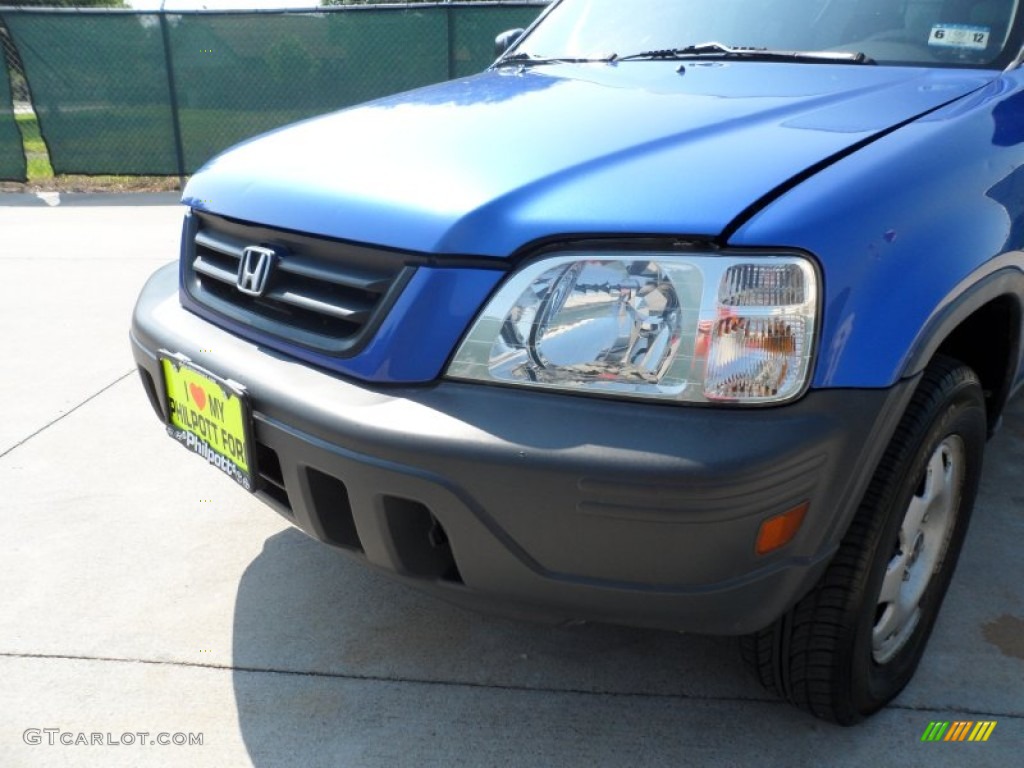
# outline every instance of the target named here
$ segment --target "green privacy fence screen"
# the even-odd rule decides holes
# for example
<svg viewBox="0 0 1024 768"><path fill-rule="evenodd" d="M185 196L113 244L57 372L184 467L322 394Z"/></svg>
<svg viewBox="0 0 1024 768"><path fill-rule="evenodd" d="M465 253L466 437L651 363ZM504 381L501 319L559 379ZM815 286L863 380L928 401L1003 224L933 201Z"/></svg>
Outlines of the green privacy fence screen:
<svg viewBox="0 0 1024 768"><path fill-rule="evenodd" d="M26 173L25 155L22 150L22 139L15 118L9 77L6 67L0 66L0 180L24 181Z"/></svg>
<svg viewBox="0 0 1024 768"><path fill-rule="evenodd" d="M172 175L190 173L217 152L245 138L287 123L392 93L480 71L493 61L493 38L503 30L527 25L543 10L544 2L458 4L454 3L325 8L314 11L236 12L173 12L0 10L0 21L7 27L22 61L32 100L55 173Z"/></svg>

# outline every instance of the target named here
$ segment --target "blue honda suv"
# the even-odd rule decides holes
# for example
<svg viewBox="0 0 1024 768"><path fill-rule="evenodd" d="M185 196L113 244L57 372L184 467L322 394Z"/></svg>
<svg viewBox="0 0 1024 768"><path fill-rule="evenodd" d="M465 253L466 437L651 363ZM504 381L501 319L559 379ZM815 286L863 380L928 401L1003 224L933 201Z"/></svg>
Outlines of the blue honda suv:
<svg viewBox="0 0 1024 768"><path fill-rule="evenodd" d="M1022 377L1021 331L1024 294L1024 26L1017 0L556 0L530 28L500 35L498 61L479 75L393 96L272 132L218 155L187 185L180 261L153 274L135 307L130 339L143 384L168 434L315 538L417 587L481 608L554 619L603 621L741 637L743 656L766 687L817 716L849 725L880 709L906 685L922 657L967 532L987 441Z"/></svg>

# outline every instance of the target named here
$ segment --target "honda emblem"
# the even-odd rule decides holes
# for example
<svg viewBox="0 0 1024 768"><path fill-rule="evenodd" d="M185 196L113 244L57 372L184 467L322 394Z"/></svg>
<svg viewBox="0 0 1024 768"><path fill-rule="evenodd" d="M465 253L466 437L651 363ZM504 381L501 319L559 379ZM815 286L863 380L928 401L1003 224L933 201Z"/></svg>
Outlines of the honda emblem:
<svg viewBox="0 0 1024 768"><path fill-rule="evenodd" d="M238 290L246 294L258 297L264 295L277 255L274 250L268 248L256 246L249 246L244 249L238 268L236 283Z"/></svg>

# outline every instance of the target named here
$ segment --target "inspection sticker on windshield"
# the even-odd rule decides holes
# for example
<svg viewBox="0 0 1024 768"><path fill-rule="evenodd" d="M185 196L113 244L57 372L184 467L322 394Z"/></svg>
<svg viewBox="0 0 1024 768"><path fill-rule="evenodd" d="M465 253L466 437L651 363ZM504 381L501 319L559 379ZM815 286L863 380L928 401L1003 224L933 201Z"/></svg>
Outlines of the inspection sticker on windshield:
<svg viewBox="0 0 1024 768"><path fill-rule="evenodd" d="M161 356L169 417L167 425L168 434L184 446L215 466L248 490L254 489L250 411L247 398L241 389L209 372L170 356Z"/></svg>
<svg viewBox="0 0 1024 768"><path fill-rule="evenodd" d="M981 26L957 24L937 24L932 27L928 42L929 46L945 47L972 50L984 50L988 45L990 34L990 28L986 26Z"/></svg>

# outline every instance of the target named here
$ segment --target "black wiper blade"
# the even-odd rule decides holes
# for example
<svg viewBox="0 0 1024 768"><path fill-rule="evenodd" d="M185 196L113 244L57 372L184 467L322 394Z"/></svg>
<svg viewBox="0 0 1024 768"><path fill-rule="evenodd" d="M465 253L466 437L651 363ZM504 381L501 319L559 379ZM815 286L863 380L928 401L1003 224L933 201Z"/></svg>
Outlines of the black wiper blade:
<svg viewBox="0 0 1024 768"><path fill-rule="evenodd" d="M860 52L828 51L773 50L764 48L728 46L717 42L708 42L672 49L659 49L618 57L615 61L646 60L681 60L702 58L740 59L760 61L787 61L803 63L828 63L875 64L874 60Z"/></svg>
<svg viewBox="0 0 1024 768"><path fill-rule="evenodd" d="M741 49L732 48L716 42L708 42L699 44L686 46L681 48L657 49L646 51L619 57L619 61L654 59L677 59L704 55L729 54Z"/></svg>
<svg viewBox="0 0 1024 768"><path fill-rule="evenodd" d="M545 57L523 52L504 57L492 65L496 67L511 66L536 66L553 64L576 63L611 63L619 59L614 53L603 57Z"/></svg>

